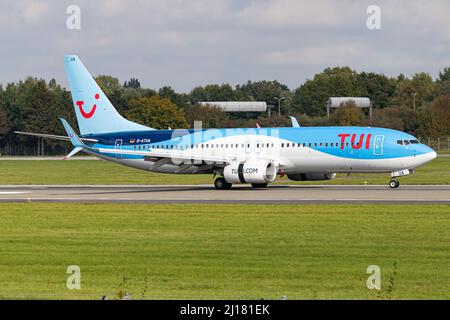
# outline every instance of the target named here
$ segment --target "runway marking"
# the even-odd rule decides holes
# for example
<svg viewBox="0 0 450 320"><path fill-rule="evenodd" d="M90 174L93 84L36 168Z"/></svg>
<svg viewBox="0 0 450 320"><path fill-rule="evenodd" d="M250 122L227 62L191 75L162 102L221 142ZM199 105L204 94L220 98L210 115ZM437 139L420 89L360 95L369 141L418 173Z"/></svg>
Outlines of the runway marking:
<svg viewBox="0 0 450 320"><path fill-rule="evenodd" d="M3 194L9 195L10 194L19 194L30 193L26 191L0 191L0 195Z"/></svg>

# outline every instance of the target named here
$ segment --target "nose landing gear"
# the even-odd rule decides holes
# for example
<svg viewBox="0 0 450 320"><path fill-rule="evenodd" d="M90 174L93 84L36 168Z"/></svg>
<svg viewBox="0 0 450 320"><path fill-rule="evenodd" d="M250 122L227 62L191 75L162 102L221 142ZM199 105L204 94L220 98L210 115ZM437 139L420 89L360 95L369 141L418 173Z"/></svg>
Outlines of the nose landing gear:
<svg viewBox="0 0 450 320"><path fill-rule="evenodd" d="M399 187L400 185L399 181L396 179L399 177L409 175L413 173L413 170L409 169L402 169L404 170L395 171L391 173L391 179L389 183L389 187L394 189Z"/></svg>
<svg viewBox="0 0 450 320"><path fill-rule="evenodd" d="M393 189L398 188L400 186L400 182L396 179L391 179L389 183L389 187Z"/></svg>

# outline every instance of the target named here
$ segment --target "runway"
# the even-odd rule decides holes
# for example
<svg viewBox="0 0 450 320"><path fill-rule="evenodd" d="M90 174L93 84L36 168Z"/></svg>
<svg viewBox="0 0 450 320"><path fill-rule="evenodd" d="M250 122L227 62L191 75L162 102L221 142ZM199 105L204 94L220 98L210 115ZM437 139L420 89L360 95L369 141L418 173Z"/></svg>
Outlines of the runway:
<svg viewBox="0 0 450 320"><path fill-rule="evenodd" d="M30 186L9 185L0 187L0 202L99 202L122 203L237 203L246 204L259 203L268 204L325 203L433 203L450 204L450 186L442 185L423 186L419 185L403 185L396 189L391 189L384 185L352 185L348 186L320 185L272 185L265 189L254 189L246 185L233 186L233 190L216 190L210 185L78 185L74 186L60 185L42 186L38 185Z"/></svg>

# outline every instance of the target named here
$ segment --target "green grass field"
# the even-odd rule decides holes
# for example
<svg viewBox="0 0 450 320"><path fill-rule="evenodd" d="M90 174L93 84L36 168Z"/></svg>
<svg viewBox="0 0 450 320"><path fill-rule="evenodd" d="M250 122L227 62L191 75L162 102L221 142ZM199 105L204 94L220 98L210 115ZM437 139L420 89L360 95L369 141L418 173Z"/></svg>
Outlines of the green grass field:
<svg viewBox="0 0 450 320"><path fill-rule="evenodd" d="M184 175L162 174L138 170L109 162L99 161L84 161L80 160L58 161L51 160L33 161L22 160L18 161L10 160L0 161L0 184L205 184L213 183L212 175ZM450 184L450 157L441 157L418 169L413 175L400 178L401 184ZM279 183L324 184L387 184L389 180L389 174L354 174L348 177L344 174L339 174L336 179L329 181L305 182L290 182L285 178L277 180Z"/></svg>
<svg viewBox="0 0 450 320"><path fill-rule="evenodd" d="M124 291L132 292L133 299L212 299L221 298L278 299L285 294L290 299L363 299L450 298L450 205L185 205L53 204L11 204L1 203L0 208L0 298L97 299L106 294L111 300ZM368 290L366 286L366 267L377 264L381 268L382 288L380 292ZM81 290L67 290L66 285L66 268L70 265L79 265L81 269Z"/></svg>

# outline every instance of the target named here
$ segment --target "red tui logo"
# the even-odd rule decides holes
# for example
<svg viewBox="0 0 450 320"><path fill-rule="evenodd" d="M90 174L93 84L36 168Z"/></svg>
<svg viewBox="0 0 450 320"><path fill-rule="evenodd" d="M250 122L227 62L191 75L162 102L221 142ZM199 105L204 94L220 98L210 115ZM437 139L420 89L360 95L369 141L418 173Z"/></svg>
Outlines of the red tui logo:
<svg viewBox="0 0 450 320"><path fill-rule="evenodd" d="M337 134L339 135L337 136L341 138L341 149L344 149L345 142L347 138L351 136L351 147L354 149L360 149L363 145L365 134L360 134L359 139L359 140L356 144L357 135L355 134ZM365 149L369 149L371 140L372 134L367 134L366 142L365 145Z"/></svg>
<svg viewBox="0 0 450 320"><path fill-rule="evenodd" d="M75 102L77 103L76 104L79 108L80 112L85 119L87 119L91 118L94 114L96 110L96 104L94 104L90 112L85 112L83 108L84 102L83 100L79 100ZM94 97L97 100L101 99L100 98L100 96L97 92Z"/></svg>

